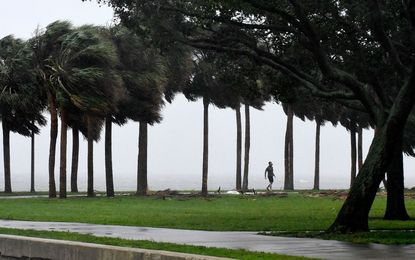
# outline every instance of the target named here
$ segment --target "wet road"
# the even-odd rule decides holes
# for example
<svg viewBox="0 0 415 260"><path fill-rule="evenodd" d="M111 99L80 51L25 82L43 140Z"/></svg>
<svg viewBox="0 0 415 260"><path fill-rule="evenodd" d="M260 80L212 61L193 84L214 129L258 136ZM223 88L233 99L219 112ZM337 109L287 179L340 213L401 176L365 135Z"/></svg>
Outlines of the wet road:
<svg viewBox="0 0 415 260"><path fill-rule="evenodd" d="M112 237L136 240L148 240L158 242L166 242L180 244L197 245L211 247L216 247L275 253L324 259L344 260L357 259L415 259L415 245L403 246L391 246L374 244L364 245L360 245L344 242L328 240L295 238L277 237L258 235L254 232L231 232L199 231L172 229L120 226L73 223L16 221L0 220L0 227L52 231L66 231L97 236Z"/></svg>

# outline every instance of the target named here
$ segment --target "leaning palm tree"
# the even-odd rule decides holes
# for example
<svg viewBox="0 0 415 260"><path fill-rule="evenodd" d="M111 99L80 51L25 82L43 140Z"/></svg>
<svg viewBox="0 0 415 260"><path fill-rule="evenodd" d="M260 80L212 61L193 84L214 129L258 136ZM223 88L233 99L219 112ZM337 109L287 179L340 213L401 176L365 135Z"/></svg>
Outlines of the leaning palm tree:
<svg viewBox="0 0 415 260"><path fill-rule="evenodd" d="M118 62L116 50L111 41L105 37L104 33L105 29L93 26L82 26L69 33L62 39L60 52L55 56L50 65L52 85L61 90L57 99L59 103L62 124L61 143L61 170L60 174L61 184L61 197L66 197L66 141L67 111L72 108L80 109L85 115L87 124L88 150L88 196L94 196L93 185L93 156L94 126L99 122L98 118L103 116L113 109L113 105L114 87L121 84L120 78L116 74L114 69Z"/></svg>
<svg viewBox="0 0 415 260"><path fill-rule="evenodd" d="M117 26L112 29L112 38L118 50L120 62L117 68L123 80L125 88L127 92L118 112L112 119L119 122L121 118L127 118L139 122L139 151L137 169L137 195L146 195L148 190L147 173L147 137L148 125L161 121L160 111L163 104L163 94L166 84L166 59L160 55L156 49L145 44L142 38L124 27ZM106 163L110 167L111 163Z"/></svg>
<svg viewBox="0 0 415 260"><path fill-rule="evenodd" d="M53 84L50 80L53 73L52 66L51 62L55 60L61 49L62 42L66 35L72 31L72 26L69 22L63 21L56 21L56 22L49 24L43 32L38 30L35 37L30 40L30 44L34 54L34 66L38 84L46 94L48 107L51 117L49 157L49 197L56 197L56 188L54 172L55 168L55 163L56 145L58 133L58 118L57 95L61 91L60 84Z"/></svg>
<svg viewBox="0 0 415 260"><path fill-rule="evenodd" d="M1 90L0 99L0 115L2 120L3 134L4 170L5 180L5 192L12 192L11 181L10 158L10 132L15 132L28 137L40 132L36 124L44 125L45 120L41 113L44 107L42 100L41 93L37 87L33 72L31 61L32 54L26 43L11 36L7 36L0 40L0 86ZM32 177L32 188L34 189L34 182ZM32 159L34 155L32 152Z"/></svg>

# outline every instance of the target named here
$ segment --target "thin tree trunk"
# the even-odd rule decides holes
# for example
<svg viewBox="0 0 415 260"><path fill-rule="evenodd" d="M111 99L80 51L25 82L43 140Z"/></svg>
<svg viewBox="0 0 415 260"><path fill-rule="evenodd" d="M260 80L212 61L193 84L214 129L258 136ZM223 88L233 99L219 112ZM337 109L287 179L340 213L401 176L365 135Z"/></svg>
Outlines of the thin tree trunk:
<svg viewBox="0 0 415 260"><path fill-rule="evenodd" d="M147 171L148 153L148 124L145 122L140 122L139 129L139 151L138 158L137 181L137 195L147 195L148 189Z"/></svg>
<svg viewBox="0 0 415 260"><path fill-rule="evenodd" d="M92 121L91 115L87 115L87 130L88 150L88 163L87 161L88 166L88 170L87 191L87 196L89 197L93 197L95 196L94 189L94 179L93 151L94 142L93 138Z"/></svg>
<svg viewBox="0 0 415 260"><path fill-rule="evenodd" d="M244 165L243 182L242 189L244 192L248 190L248 181L249 169L250 149L250 106L247 104L245 104L245 144L244 161Z"/></svg>
<svg viewBox="0 0 415 260"><path fill-rule="evenodd" d="M60 186L59 197L62 198L66 198L67 196L67 173L66 169L67 161L67 115L65 109L61 109L61 130L60 151Z"/></svg>
<svg viewBox="0 0 415 260"><path fill-rule="evenodd" d="M56 196L56 188L54 170L55 172L55 163L56 145L58 132L58 128L57 109L56 104L51 94L48 90L47 94L51 119L50 139L49 156L49 198L55 198Z"/></svg>
<svg viewBox="0 0 415 260"><path fill-rule="evenodd" d="M351 173L350 186L351 188L353 184L356 177L356 164L357 160L356 149L356 133L355 129L351 129L350 131L351 149Z"/></svg>
<svg viewBox="0 0 415 260"><path fill-rule="evenodd" d="M358 151L357 149L358 157L358 169L360 170L363 164L363 151L362 147L363 137L362 128L360 127L358 127Z"/></svg>
<svg viewBox="0 0 415 260"><path fill-rule="evenodd" d="M35 192L35 135L33 130L32 129L31 136L31 185L30 192L33 193ZM32 123L34 123L33 121Z"/></svg>
<svg viewBox="0 0 415 260"><path fill-rule="evenodd" d="M241 190L241 178L242 180L241 171L242 151L242 134L241 115L240 106L239 104L236 108L236 114L237 134L237 146L236 153L237 151L236 159L237 157L236 164L236 190Z"/></svg>
<svg viewBox="0 0 415 260"><path fill-rule="evenodd" d="M207 196L208 194L208 189L207 185L208 181L208 152L209 138L208 140L209 134L209 111L208 113L209 103L208 101L205 97L203 100L204 110L204 114L203 121L204 119L203 128L203 156L202 177L202 196Z"/></svg>
<svg viewBox="0 0 415 260"><path fill-rule="evenodd" d="M320 121L316 120L316 127L315 146L315 163L314 182L314 190L319 190L320 188L320 144L320 133L321 125Z"/></svg>
<svg viewBox="0 0 415 260"><path fill-rule="evenodd" d="M112 121L110 116L106 116L105 127L105 160L106 182L106 191L107 197L114 197L114 191L113 176L112 155Z"/></svg>
<svg viewBox="0 0 415 260"><path fill-rule="evenodd" d="M10 129L8 125L8 124L4 119L2 124L3 136L3 145L4 165L4 170L5 186L4 190L7 194L12 192L11 181L10 159Z"/></svg>
<svg viewBox="0 0 415 260"><path fill-rule="evenodd" d="M293 120L294 116L293 111L291 106L290 113L290 145L289 149L290 161L290 185L289 189L292 190L294 190L294 153L293 132Z"/></svg>
<svg viewBox="0 0 415 260"><path fill-rule="evenodd" d="M287 105L287 122L285 140L285 155L284 153L285 158L284 163L285 161L285 170L284 189L287 190L293 190L294 188L294 182L293 161L293 115L294 117L293 111L291 105Z"/></svg>
<svg viewBox="0 0 415 260"><path fill-rule="evenodd" d="M402 140L400 141L397 140L397 144L393 152L393 156L392 161L387 172L387 201L385 214L383 219L392 220L409 220L410 218L408 214L405 206L404 189L404 174L403 163L402 144Z"/></svg>
<svg viewBox="0 0 415 260"><path fill-rule="evenodd" d="M77 178L78 180L78 170L79 150L79 131L78 126L74 125L72 129L73 141L72 156L71 175L71 192L77 193L78 191Z"/></svg>

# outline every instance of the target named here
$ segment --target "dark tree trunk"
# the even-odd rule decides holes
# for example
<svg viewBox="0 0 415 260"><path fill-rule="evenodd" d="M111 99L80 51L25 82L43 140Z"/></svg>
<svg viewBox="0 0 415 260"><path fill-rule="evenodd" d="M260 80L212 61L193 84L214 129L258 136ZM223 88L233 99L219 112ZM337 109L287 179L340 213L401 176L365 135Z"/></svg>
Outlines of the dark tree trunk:
<svg viewBox="0 0 415 260"><path fill-rule="evenodd" d="M396 139L397 136L402 135L403 126L398 127L393 123L389 123L381 127L378 127L373 140L366 159L349 192L348 196L339 213L336 219L329 229L329 232L347 232L368 231L368 215L376 195L380 183L384 178L386 170L391 162Z"/></svg>
<svg viewBox="0 0 415 260"><path fill-rule="evenodd" d="M247 104L245 104L245 144L244 163L244 167L243 182L242 187L243 191L247 191L248 189L248 181L249 169L250 149L250 106Z"/></svg>
<svg viewBox="0 0 415 260"><path fill-rule="evenodd" d="M48 99L49 107L51 118L50 140L49 155L49 198L55 198L56 196L56 188L54 170L55 172L55 162L56 146L58 131L58 126L57 109L55 101L51 93L48 91L47 95Z"/></svg>
<svg viewBox="0 0 415 260"><path fill-rule="evenodd" d="M381 114L377 114L376 131L367 156L359 173L353 185L350 190L347 198L335 220L328 230L330 232L345 232L368 231L368 215L376 195L380 183L384 177L392 161L397 141L402 140L404 127L411 110L415 102L415 70L412 68L411 75L406 84L403 85L395 99L388 116Z"/></svg>
<svg viewBox="0 0 415 260"><path fill-rule="evenodd" d="M33 193L35 192L35 135L33 130L31 133L31 185L30 192Z"/></svg>
<svg viewBox="0 0 415 260"><path fill-rule="evenodd" d="M285 155L284 153L285 158L284 163L285 161L285 170L284 189L287 190L293 190L294 188L294 182L293 161L293 115L294 117L293 111L291 105L287 105L287 122L285 140Z"/></svg>
<svg viewBox="0 0 415 260"><path fill-rule="evenodd" d="M59 197L62 198L66 198L67 196L67 190L66 192L67 184L67 174L66 170L67 158L67 115L65 109L61 109L61 130L60 151L60 184Z"/></svg>
<svg viewBox="0 0 415 260"><path fill-rule="evenodd" d="M208 141L209 133L209 114L208 112L209 104L208 100L204 98L203 100L204 110L204 114L203 121L204 119L203 130L203 156L202 177L202 196L207 196L208 194L208 186L207 188L208 180L208 151L209 139Z"/></svg>
<svg viewBox="0 0 415 260"><path fill-rule="evenodd" d="M73 141L72 156L71 175L71 192L77 193L78 191L77 179L78 177L78 170L79 150L79 131L78 126L74 125L72 129Z"/></svg>
<svg viewBox="0 0 415 260"><path fill-rule="evenodd" d="M5 186L4 190L7 194L12 192L11 181L10 159L10 129L7 122L4 119L2 124L3 136L3 146L4 164L4 168Z"/></svg>
<svg viewBox="0 0 415 260"><path fill-rule="evenodd" d="M397 140L395 149L393 152L393 156L392 161L388 169L387 174L387 202L385 214L383 219L392 220L408 220L410 219L405 206L404 189L404 174L403 163L402 144L402 140Z"/></svg>
<svg viewBox="0 0 415 260"><path fill-rule="evenodd" d="M112 121L110 116L106 116L105 127L105 161L106 183L106 191L107 197L114 197L114 190L113 177L112 156Z"/></svg>
<svg viewBox="0 0 415 260"><path fill-rule="evenodd" d="M236 108L236 115L237 135L237 144L236 153L237 151L236 158L236 190L241 190L241 182L242 178L241 173L242 151L242 134L241 115L240 106L239 104Z"/></svg>
<svg viewBox="0 0 415 260"><path fill-rule="evenodd" d="M139 151L138 158L137 181L137 195L147 195L148 189L147 171L148 155L148 124L145 122L140 122L139 129Z"/></svg>
<svg viewBox="0 0 415 260"><path fill-rule="evenodd" d="M358 127L358 151L358 169L360 170L363 164L363 151L362 147L363 137L362 128L360 127Z"/></svg>
<svg viewBox="0 0 415 260"><path fill-rule="evenodd" d="M315 147L315 163L314 182L314 190L319 190L320 188L320 144L320 135L321 125L320 121L317 120L316 123L316 128Z"/></svg>
<svg viewBox="0 0 415 260"><path fill-rule="evenodd" d="M351 188L353 184L356 177L356 164L357 160L356 145L356 131L353 129L350 130L351 150L351 173L350 186Z"/></svg>
<svg viewBox="0 0 415 260"><path fill-rule="evenodd" d="M95 196L94 189L94 175L93 154L93 148L94 144L93 135L93 131L92 127L93 127L91 115L87 115L87 131L88 149L87 154L88 152L88 161L87 159L88 169L87 192L87 196L89 197L93 197Z"/></svg>

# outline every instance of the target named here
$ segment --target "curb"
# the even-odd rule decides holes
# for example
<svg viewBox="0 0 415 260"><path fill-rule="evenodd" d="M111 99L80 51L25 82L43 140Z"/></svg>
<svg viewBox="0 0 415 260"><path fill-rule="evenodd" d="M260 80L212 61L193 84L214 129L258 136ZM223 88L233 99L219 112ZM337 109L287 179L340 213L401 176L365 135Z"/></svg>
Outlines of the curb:
<svg viewBox="0 0 415 260"><path fill-rule="evenodd" d="M91 260L95 259L104 260L139 260L143 259L147 260L151 259L164 260L223 260L231 258L225 258L197 255L182 253L154 250L141 249L104 245L78 242L28 237L9 235L0 235L0 259L9 257L12 258L34 259L57 260Z"/></svg>

